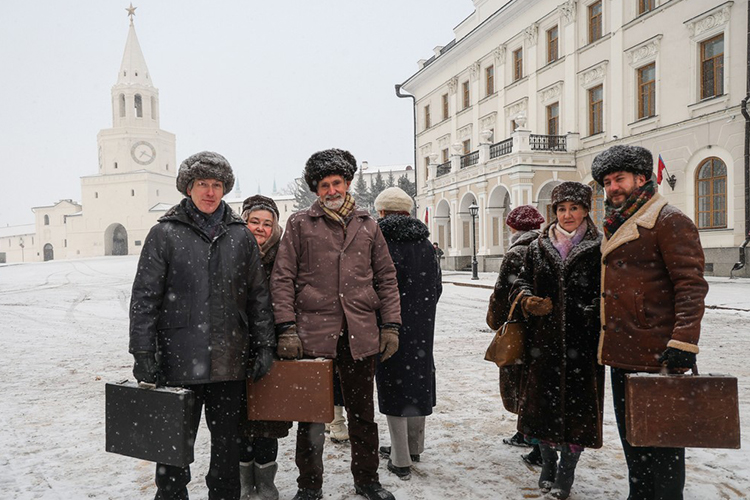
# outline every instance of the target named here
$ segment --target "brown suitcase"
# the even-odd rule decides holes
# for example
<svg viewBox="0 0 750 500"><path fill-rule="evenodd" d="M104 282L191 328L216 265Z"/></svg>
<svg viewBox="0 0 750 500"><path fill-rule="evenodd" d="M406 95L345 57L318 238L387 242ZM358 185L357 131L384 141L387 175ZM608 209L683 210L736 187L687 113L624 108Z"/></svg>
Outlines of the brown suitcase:
<svg viewBox="0 0 750 500"><path fill-rule="evenodd" d="M633 446L686 448L687 447L740 449L740 430L737 377L713 374L705 375L654 374L638 373L627 375L625 391L626 417L626 439Z"/></svg>
<svg viewBox="0 0 750 500"><path fill-rule="evenodd" d="M302 360L275 361L269 373L256 383L247 381L248 420L311 422L328 423L334 419L333 386L333 361L329 359L304 359Z"/></svg>

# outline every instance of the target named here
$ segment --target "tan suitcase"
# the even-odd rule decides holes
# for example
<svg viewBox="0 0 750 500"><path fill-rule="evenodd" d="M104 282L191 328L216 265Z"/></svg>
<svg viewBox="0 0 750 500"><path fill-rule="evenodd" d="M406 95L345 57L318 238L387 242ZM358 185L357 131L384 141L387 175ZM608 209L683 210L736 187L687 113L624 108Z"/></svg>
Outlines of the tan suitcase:
<svg viewBox="0 0 750 500"><path fill-rule="evenodd" d="M327 423L332 421L334 416L333 404L333 361L329 359L275 360L269 373L255 383L247 381L248 420L257 420L309 422Z"/></svg>
<svg viewBox="0 0 750 500"><path fill-rule="evenodd" d="M626 375L626 436L629 443L634 446L666 447L683 448L687 447L740 449L740 430L737 377L725 375L691 375L638 373Z"/></svg>

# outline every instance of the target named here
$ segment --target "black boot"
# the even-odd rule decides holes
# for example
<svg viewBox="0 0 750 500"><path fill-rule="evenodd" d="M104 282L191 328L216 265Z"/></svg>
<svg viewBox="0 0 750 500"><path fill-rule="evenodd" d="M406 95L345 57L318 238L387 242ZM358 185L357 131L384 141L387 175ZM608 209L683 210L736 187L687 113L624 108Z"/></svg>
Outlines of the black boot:
<svg viewBox="0 0 750 500"><path fill-rule="evenodd" d="M580 456L580 451L574 453L565 448L561 453L560 460L556 475L555 480L550 493L553 498L563 500L568 498L574 481L575 470Z"/></svg>
<svg viewBox="0 0 750 500"><path fill-rule="evenodd" d="M299 488L297 493L292 500L319 500L323 498L322 489L318 489L318 490Z"/></svg>
<svg viewBox="0 0 750 500"><path fill-rule="evenodd" d="M545 444L540 443L539 447L542 459L542 467L538 484L540 489L545 493L549 492L555 481L558 457L557 451Z"/></svg>
<svg viewBox="0 0 750 500"><path fill-rule="evenodd" d="M375 482L365 485L355 485L355 490L357 494L363 496L369 500L395 500L395 497L388 491L383 488L379 482Z"/></svg>
<svg viewBox="0 0 750 500"><path fill-rule="evenodd" d="M542 459L540 450L538 445L534 445L531 452L522 456L523 461L528 464L532 466L542 466Z"/></svg>
<svg viewBox="0 0 750 500"><path fill-rule="evenodd" d="M510 438L503 438L502 442L508 445L520 447L530 447L531 445L525 441L524 435L520 432L516 432L516 434Z"/></svg>

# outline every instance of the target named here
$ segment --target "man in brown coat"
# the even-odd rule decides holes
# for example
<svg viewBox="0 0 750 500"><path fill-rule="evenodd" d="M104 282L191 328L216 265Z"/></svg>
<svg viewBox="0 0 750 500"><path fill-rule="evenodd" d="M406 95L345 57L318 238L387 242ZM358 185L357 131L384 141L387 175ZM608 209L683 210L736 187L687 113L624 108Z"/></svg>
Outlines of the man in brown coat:
<svg viewBox="0 0 750 500"><path fill-rule="evenodd" d="M366 211L357 209L353 198L348 191L357 168L355 158L347 151L332 149L314 153L306 163L304 176L309 188L319 196L310 208L293 214L289 219L278 253L271 279L275 321L280 334L277 352L281 358L321 357L333 358L340 380L349 422L352 459L351 468L357 493L369 499L387 500L395 498L380 485L378 473L378 432L374 417L373 384L378 353L384 361L397 350L399 329L401 322L397 275L385 240L377 223ZM298 423L296 461L299 471L297 500L322 499L324 424ZM381 326L377 323L376 310L380 312Z"/></svg>
<svg viewBox="0 0 750 500"><path fill-rule="evenodd" d="M708 286L703 276L704 256L697 228L689 218L668 203L658 192L652 176L653 161L651 153L642 147L630 146L614 146L596 156L592 165L592 176L606 191L606 215L603 228L605 235L602 244L602 273L601 329L598 354L600 363L610 366L616 419L629 471L629 500L682 499L685 479L685 457L683 448L633 447L626 441L624 392L626 374L638 372L659 372L663 367L672 370L684 371L695 364L702 317Z"/></svg>

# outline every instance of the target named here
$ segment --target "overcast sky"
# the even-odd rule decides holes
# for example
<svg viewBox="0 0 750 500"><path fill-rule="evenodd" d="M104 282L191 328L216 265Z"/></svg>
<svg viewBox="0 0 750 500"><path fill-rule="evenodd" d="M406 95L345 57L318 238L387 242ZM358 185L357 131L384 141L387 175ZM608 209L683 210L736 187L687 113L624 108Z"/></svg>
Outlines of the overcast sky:
<svg viewBox="0 0 750 500"><path fill-rule="evenodd" d="M348 148L360 162L365 159L372 165L413 163L412 100L396 98L393 84L401 83L417 70L416 61L430 57L434 46L447 44L453 37L452 29L474 10L471 0L452 0L436 4L434 0L325 0L259 1L136 0L135 28L153 81L160 93L161 128L177 135L177 162L200 150L215 150L228 158L240 180L243 195L255 194L259 184L263 193L269 195L275 178L279 189L298 176L311 152L331 147ZM0 165L5 186L0 201L0 226L34 223L31 207L49 205L67 197L80 202L80 177L98 173L96 134L112 125L110 91L116 80L128 32L127 2L123 0L38 0L3 0L0 21Z"/></svg>

